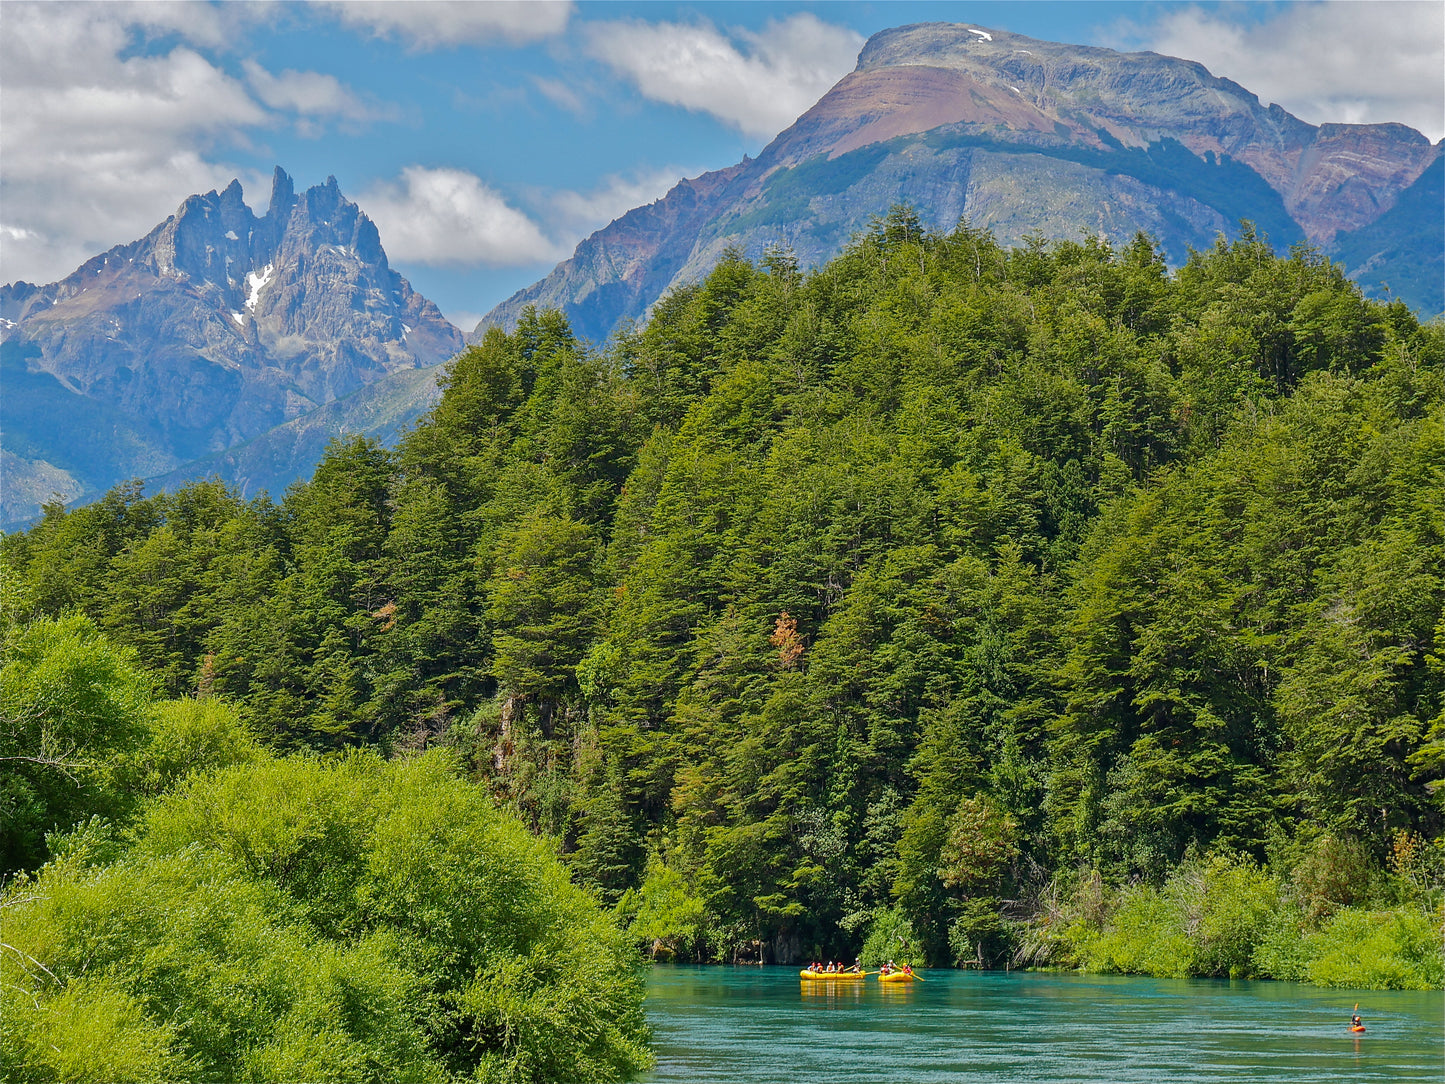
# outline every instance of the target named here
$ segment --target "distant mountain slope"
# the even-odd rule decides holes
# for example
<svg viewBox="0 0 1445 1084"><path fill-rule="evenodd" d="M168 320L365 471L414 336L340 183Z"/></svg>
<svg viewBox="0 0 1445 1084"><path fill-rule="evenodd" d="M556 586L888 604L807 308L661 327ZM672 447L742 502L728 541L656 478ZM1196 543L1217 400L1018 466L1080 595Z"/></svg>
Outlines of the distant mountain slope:
<svg viewBox="0 0 1445 1084"><path fill-rule="evenodd" d="M388 375L355 392L272 429L242 445L209 455L147 481L149 491L174 490L191 481L216 475L235 487L243 497L252 498L264 490L278 501L290 484L310 477L331 439L346 436L367 436L390 446L439 400L441 392L437 382L446 363L431 367L399 371Z"/></svg>
<svg viewBox="0 0 1445 1084"><path fill-rule="evenodd" d="M0 474L0 523L33 516L55 492L70 499L100 492L124 478L163 474L199 457L226 450L394 373L437 365L462 348L462 334L390 267L373 222L341 194L334 178L297 196L290 178L277 168L267 214L257 217L243 202L240 184L187 199L177 212L144 238L95 257L61 282L40 286L20 282L0 287L0 435L6 455Z"/></svg>
<svg viewBox="0 0 1445 1084"><path fill-rule="evenodd" d="M1156 237L1174 262L1249 217L1281 248L1301 239L1323 245L1378 221L1440 155L1440 147L1401 124L1311 126L1196 63L1169 57L1053 43L976 27L931 22L884 31L867 42L853 71L755 159L681 183L658 202L632 211L587 239L547 277L492 309L469 339L491 325L512 326L527 304L563 309L581 333L600 340L622 320L641 317L669 286L700 278L730 244L755 255L771 242L788 244L805 266L819 264L892 203L911 202L931 229L950 230L962 215L1013 245L1031 233L1070 238L1086 232L1122 241L1141 229ZM1445 212L1423 202L1409 213L1435 223Z"/></svg>
<svg viewBox="0 0 1445 1084"><path fill-rule="evenodd" d="M1373 222L1357 230L1339 234L1327 251L1333 260L1342 262L1368 295L1378 298L1401 297L1428 317L1445 312L1445 275L1441 268L1441 255L1445 250L1445 171L1445 157L1437 157L1427 170L1396 199L1395 205Z"/></svg>

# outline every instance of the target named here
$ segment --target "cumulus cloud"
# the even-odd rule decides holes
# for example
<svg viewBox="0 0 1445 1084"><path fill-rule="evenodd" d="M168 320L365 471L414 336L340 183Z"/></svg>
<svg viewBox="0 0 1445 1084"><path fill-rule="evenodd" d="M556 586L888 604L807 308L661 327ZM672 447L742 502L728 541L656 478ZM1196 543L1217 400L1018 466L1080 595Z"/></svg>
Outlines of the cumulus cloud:
<svg viewBox="0 0 1445 1084"><path fill-rule="evenodd" d="M199 150L235 129L265 123L266 112L241 83L188 46L180 44L162 55L123 55L129 44L129 25L105 6L6 4L4 36L0 36L0 66L6 82L0 100L0 128L4 131L5 151L0 170L7 241L1 253L0 280L24 277L46 282L63 276L98 250L140 235L157 222L157 206L172 208L189 193L225 183L232 171L205 160Z"/></svg>
<svg viewBox="0 0 1445 1084"><path fill-rule="evenodd" d="M1117 43L1199 61L1215 74L1233 80L1311 123L1337 122L1366 123L1394 121L1410 125L1436 141L1445 133L1445 5L1429 0L1422 2L1322 3L1286 5L1263 21L1242 23L1228 6L1209 10L1191 7L1169 11L1148 24L1122 24L1117 35Z"/></svg>
<svg viewBox="0 0 1445 1084"><path fill-rule="evenodd" d="M598 187L588 192L563 191L553 194L549 201L557 228L576 241L613 221L633 208L650 203L663 196L685 176L685 172L671 166L628 177L609 174Z"/></svg>
<svg viewBox="0 0 1445 1084"><path fill-rule="evenodd" d="M333 0L325 5L336 13L345 24L368 30L377 36L398 38L412 49L423 50L459 45L518 44L536 41L564 32L575 5L561 0L493 0L489 2L432 0Z"/></svg>
<svg viewBox="0 0 1445 1084"><path fill-rule="evenodd" d="M559 259L565 255L525 213L508 204L504 197L467 171L445 168L432 169L413 165L404 169L399 180L377 184L361 194L356 201L376 223L389 256L399 263L465 266L520 266Z"/></svg>
<svg viewBox="0 0 1445 1084"><path fill-rule="evenodd" d="M786 128L853 68L864 39L851 29L830 24L804 12L766 25L759 33L741 30L727 34L705 20L689 24L627 20L594 23L586 28L587 52L633 82L644 97L710 114L750 136L768 137Z"/></svg>
<svg viewBox="0 0 1445 1084"><path fill-rule="evenodd" d="M352 122L377 112L330 76L294 71L273 75L254 63L245 65L246 78L238 78L200 51L232 33L248 5L124 4L32 4L12 2L5 4L5 33L0 36L0 128L4 133L4 155L0 162L0 213L5 243L0 249L0 282L23 278L39 282L58 280L96 252L143 235L188 195L222 185L245 172L224 161L227 151L246 144L251 133L292 121L316 124L323 120ZM136 38L164 40L160 49L135 50Z"/></svg>
<svg viewBox="0 0 1445 1084"><path fill-rule="evenodd" d="M314 116L334 116L351 120L372 120L380 111L369 105L334 76L320 72L288 70L272 74L253 60L246 60L243 65L249 85L259 99L268 106Z"/></svg>

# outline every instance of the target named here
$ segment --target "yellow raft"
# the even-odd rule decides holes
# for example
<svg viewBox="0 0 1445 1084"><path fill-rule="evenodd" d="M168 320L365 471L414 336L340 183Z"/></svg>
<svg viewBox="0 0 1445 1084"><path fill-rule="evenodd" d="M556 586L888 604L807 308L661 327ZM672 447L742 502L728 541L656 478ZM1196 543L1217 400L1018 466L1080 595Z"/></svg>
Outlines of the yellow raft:
<svg viewBox="0 0 1445 1084"><path fill-rule="evenodd" d="M811 980L862 980L865 976L863 972L840 971L829 972L825 971L814 971L810 969L805 969L800 972L800 978Z"/></svg>
<svg viewBox="0 0 1445 1084"><path fill-rule="evenodd" d="M914 980L915 976L909 972L897 971L889 974L878 974L879 981L887 983L894 982L910 982Z"/></svg>

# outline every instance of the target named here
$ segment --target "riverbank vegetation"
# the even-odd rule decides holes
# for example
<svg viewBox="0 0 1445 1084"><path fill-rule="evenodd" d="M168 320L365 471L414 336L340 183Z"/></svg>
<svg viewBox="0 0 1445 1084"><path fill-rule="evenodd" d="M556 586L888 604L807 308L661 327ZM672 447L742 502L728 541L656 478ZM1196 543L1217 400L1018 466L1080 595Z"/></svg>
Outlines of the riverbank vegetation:
<svg viewBox="0 0 1445 1084"><path fill-rule="evenodd" d="M442 750L388 762L372 750L353 749L335 757L274 756L257 743L234 708L216 699L148 702L145 676L82 615L10 629L1 677L9 726L21 719L43 733L36 760L6 761L6 841L30 847L44 818L76 826L41 836L49 860L36 871L11 879L0 898L0 1074L17 1083L54 1081L613 1081L629 1079L650 1063L642 1004L642 962L618 925L567 873L550 846L496 807L488 791L458 778L454 757Z"/></svg>
<svg viewBox="0 0 1445 1084"><path fill-rule="evenodd" d="M694 959L908 958L937 966L1067 966L1155 974L1259 975L1341 985L1439 986L1445 756L1443 329L1419 324L1403 305L1367 302L1339 270L1306 248L1281 259L1249 229L1170 272L1145 238L1117 250L1095 240L1004 250L975 229L930 237L900 208L823 269L803 275L782 250L753 263L734 254L601 350L576 340L561 314L529 312L514 332L491 331L452 365L440 404L393 452L359 440L336 442L312 479L273 504L206 483L148 498L134 485L3 540L10 611L24 622L78 613L141 661L162 695L227 699L266 754L406 756L437 749L563 855L573 879L613 908L642 950ZM45 859L44 830L75 816L40 765L21 765L6 778L39 810L6 852L15 867Z"/></svg>

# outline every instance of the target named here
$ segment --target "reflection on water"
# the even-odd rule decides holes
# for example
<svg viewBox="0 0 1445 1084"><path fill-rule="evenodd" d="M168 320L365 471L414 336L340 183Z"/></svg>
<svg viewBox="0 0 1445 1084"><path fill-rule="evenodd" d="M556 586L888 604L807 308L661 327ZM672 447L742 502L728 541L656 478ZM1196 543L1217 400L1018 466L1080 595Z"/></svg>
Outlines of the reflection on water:
<svg viewBox="0 0 1445 1084"><path fill-rule="evenodd" d="M814 1082L891 1081L943 1082L1048 1081L1108 1084L1211 1082L1440 1081L1445 1078L1442 1027L1445 993L1334 991L1288 983L1153 979L1107 976L930 971L921 983L880 984L877 980L800 981L796 968L658 966L650 976L648 1006L660 1062L648 1081L756 1084L789 1080ZM1358 1000L1369 1031L1356 1037L1346 1031L1350 1009Z"/></svg>
<svg viewBox="0 0 1445 1084"><path fill-rule="evenodd" d="M804 1001L829 1007L841 1002L852 1004L861 1004L864 991L864 980L815 980L799 979L800 994Z"/></svg>

